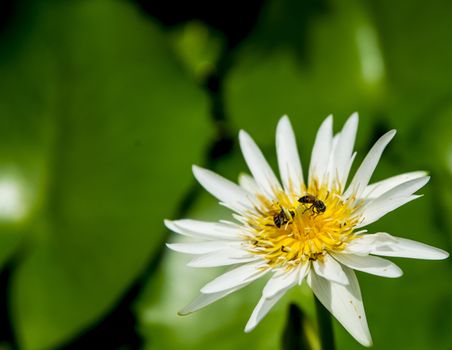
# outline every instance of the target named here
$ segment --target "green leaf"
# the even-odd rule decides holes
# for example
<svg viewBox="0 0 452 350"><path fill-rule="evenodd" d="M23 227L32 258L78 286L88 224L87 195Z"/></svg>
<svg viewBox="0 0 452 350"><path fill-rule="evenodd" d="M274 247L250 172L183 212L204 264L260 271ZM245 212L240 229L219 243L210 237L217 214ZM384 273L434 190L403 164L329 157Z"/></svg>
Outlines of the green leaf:
<svg viewBox="0 0 452 350"><path fill-rule="evenodd" d="M422 134L420 138L417 138L418 135L410 135L412 143L410 148L411 152L407 152L413 161L419 162L431 172L432 179L431 183L432 191L435 201L431 207L434 214L437 228L444 232L448 232L451 239L452 237L452 217L445 214L451 212L452 206L452 140L450 136L450 132L452 125L452 105L448 105L443 108L432 115L429 119L429 126ZM452 244L449 243L449 251L452 251Z"/></svg>
<svg viewBox="0 0 452 350"><path fill-rule="evenodd" d="M1 52L0 59L0 217L0 266L17 250L20 243L29 237L30 225L44 204L48 180L49 154L52 143L53 125L55 115L56 79L54 61L42 40L37 40L35 33L14 27L9 36L3 37L0 43ZM33 23L34 16L24 16ZM28 11L33 12L35 6L30 6Z"/></svg>
<svg viewBox="0 0 452 350"><path fill-rule="evenodd" d="M323 119L333 112L336 119L336 125L341 125L349 115L356 111L361 113L360 140L366 135L384 97L385 85L385 68L377 34L366 8L359 2L332 2L322 10L310 2L298 6L295 1L270 1L264 9L257 27L252 35L241 47L237 55L236 63L227 82L227 95L228 109L234 124L250 132L260 144L273 144L274 128L278 119L284 114L288 114L292 121L300 141L303 159L306 163L318 127ZM303 18L296 20L296 14L303 13ZM299 6L306 6L302 12ZM274 39L276 35L280 41Z"/></svg>
<svg viewBox="0 0 452 350"><path fill-rule="evenodd" d="M196 21L192 21L173 28L171 35L171 43L174 49L181 61L194 78L201 83L203 83L207 75L211 73L217 62L224 42L223 38L201 22Z"/></svg>
<svg viewBox="0 0 452 350"><path fill-rule="evenodd" d="M44 125L48 132L46 141L50 146L43 154L45 169L43 204L31 227L34 240L29 246L29 253L15 272L11 293L14 325L21 347L25 349L52 348L67 340L101 318L120 297L161 245L165 235L161 220L172 213L179 199L192 181L190 165L199 161L209 135L206 97L187 76L166 44L166 39L160 30L126 1L86 1L40 3L32 32L24 39L26 43L18 55L23 62L34 61L36 45L40 47L39 55L47 55L53 65L53 76L31 79L34 87L50 85L54 94L50 120L46 125L34 119L32 107L27 112L36 125ZM31 105L33 101L13 90L7 94L25 105ZM39 149L38 139L24 141ZM21 133L15 140L20 144L24 139Z"/></svg>
<svg viewBox="0 0 452 350"><path fill-rule="evenodd" d="M385 0L372 3L373 12L378 31L381 35L382 46L385 51L385 57L392 96L390 113L391 121L397 128L411 126L417 131L419 126L425 127L438 110L450 102L452 71L448 68L452 58L452 47L444 44L449 41L452 29L452 22L448 19L452 9L452 3L439 0L429 1L430 2L403 0L396 3L390 0Z"/></svg>

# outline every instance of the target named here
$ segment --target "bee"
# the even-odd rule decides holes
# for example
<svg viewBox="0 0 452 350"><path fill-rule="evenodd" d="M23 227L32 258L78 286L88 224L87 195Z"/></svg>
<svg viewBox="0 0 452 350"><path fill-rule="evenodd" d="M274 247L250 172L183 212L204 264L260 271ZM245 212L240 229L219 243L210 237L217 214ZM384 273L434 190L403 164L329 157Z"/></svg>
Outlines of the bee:
<svg viewBox="0 0 452 350"><path fill-rule="evenodd" d="M311 210L313 213L318 214L324 213L326 210L326 206L323 201L322 201L313 195L309 194L306 194L298 199L298 203L299 202L303 204L311 204L311 206L305 209L303 213L307 211L307 210Z"/></svg>
<svg viewBox="0 0 452 350"><path fill-rule="evenodd" d="M277 226L279 228L289 222L291 218L290 219L283 208L280 209L282 210L278 213L274 215L273 219L275 226ZM295 212L293 211L289 211L290 214L292 218L295 216Z"/></svg>

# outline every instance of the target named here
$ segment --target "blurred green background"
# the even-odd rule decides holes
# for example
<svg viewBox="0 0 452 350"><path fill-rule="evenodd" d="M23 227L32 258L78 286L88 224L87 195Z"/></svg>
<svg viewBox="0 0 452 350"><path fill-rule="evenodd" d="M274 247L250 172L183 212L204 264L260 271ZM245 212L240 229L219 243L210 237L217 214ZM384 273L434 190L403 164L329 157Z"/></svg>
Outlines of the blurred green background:
<svg viewBox="0 0 452 350"><path fill-rule="evenodd" d="M186 269L186 257L165 250L164 242L177 239L163 227L163 218L193 217L211 220L230 216L194 182L190 164L205 165L233 180L246 169L235 140L241 127L253 135L270 161L275 166L274 131L279 116L289 114L297 135L302 159L306 168L316 130L324 117L333 112L336 131L354 110L361 114L356 150L360 161L376 138L391 127L399 130L375 174L373 180L421 168L431 172L432 180L421 192L426 196L384 217L369 228L370 233L381 230L420 241L452 251L452 3L446 1L332 0L267 0L206 2L99 0L1 0L0 11L0 349L304 349L299 335L306 331L313 350L318 349L315 336L315 311L308 288L293 289L250 335L243 332L244 325L260 295L263 280L189 317L178 317L175 312L191 300L203 284L222 270ZM391 280L358 273L375 349L452 349L452 262L394 259L406 273L401 279ZM338 350L363 348L335 322L335 334Z"/></svg>

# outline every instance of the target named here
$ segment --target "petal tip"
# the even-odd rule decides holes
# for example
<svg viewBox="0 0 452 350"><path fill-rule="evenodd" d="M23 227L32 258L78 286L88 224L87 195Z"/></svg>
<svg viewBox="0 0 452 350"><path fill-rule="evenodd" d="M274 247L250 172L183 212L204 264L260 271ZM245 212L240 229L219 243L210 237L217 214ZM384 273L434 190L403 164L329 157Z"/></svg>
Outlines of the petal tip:
<svg viewBox="0 0 452 350"><path fill-rule="evenodd" d="M168 219L164 219L164 225L169 229L174 231L173 229L175 225L174 221Z"/></svg>
<svg viewBox="0 0 452 350"><path fill-rule="evenodd" d="M239 132L239 142L242 153L247 149L251 147L254 143L254 142L251 137L245 130L241 129Z"/></svg>
<svg viewBox="0 0 452 350"><path fill-rule="evenodd" d="M388 277L397 278L402 277L404 273L402 269L397 266L394 270L394 271L393 275L392 275Z"/></svg>
<svg viewBox="0 0 452 350"><path fill-rule="evenodd" d="M368 338L370 339L360 340L361 345L365 346L366 347L371 347L373 346L373 342L371 338Z"/></svg>
<svg viewBox="0 0 452 350"><path fill-rule="evenodd" d="M204 294L210 294L214 292L215 292L217 291L212 291L212 290L209 284L206 285L200 289L200 292Z"/></svg>
<svg viewBox="0 0 452 350"><path fill-rule="evenodd" d="M185 316L190 314L191 312L186 311L183 309L177 312L178 317L179 316Z"/></svg>
<svg viewBox="0 0 452 350"><path fill-rule="evenodd" d="M435 255L435 260L443 260L449 258L450 253L446 251L438 248L436 248L437 250L436 257Z"/></svg>
<svg viewBox="0 0 452 350"><path fill-rule="evenodd" d="M196 177L200 175L205 169L204 169L201 167L197 165L193 164L192 167L192 171L195 176Z"/></svg>
<svg viewBox="0 0 452 350"><path fill-rule="evenodd" d="M254 321L253 323L252 320L249 320L246 325L244 329L245 334L246 333L249 333L253 331L257 325Z"/></svg>
<svg viewBox="0 0 452 350"><path fill-rule="evenodd" d="M245 130L241 129L239 131L239 139L241 142L245 140L245 139L250 137L248 133Z"/></svg>
<svg viewBox="0 0 452 350"><path fill-rule="evenodd" d="M290 120L286 113L279 119L277 126L277 131L288 127L289 125L290 127Z"/></svg>

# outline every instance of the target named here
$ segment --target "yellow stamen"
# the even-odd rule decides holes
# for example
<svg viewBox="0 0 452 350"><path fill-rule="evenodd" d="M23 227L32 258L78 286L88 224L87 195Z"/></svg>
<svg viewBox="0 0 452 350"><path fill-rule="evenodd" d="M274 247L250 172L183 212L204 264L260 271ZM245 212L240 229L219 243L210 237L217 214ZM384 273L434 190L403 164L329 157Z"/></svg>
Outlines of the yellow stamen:
<svg viewBox="0 0 452 350"><path fill-rule="evenodd" d="M343 250L348 243L355 238L353 231L354 226L358 223L358 218L353 215L356 209L354 198L343 200L340 194L342 190L337 186L329 190L326 186L320 187L317 181L313 181L312 185L306 190L306 194L310 194L323 202L327 209L323 212L317 212L312 205L298 202L299 196L282 192L277 193L277 200L271 201L262 195L258 197L260 204L255 212L259 214L251 215L247 222L251 233L249 239L251 252L264 256L270 266L275 267L292 267L309 260L322 259L326 252ZM274 217L280 215L279 219Z"/></svg>

